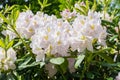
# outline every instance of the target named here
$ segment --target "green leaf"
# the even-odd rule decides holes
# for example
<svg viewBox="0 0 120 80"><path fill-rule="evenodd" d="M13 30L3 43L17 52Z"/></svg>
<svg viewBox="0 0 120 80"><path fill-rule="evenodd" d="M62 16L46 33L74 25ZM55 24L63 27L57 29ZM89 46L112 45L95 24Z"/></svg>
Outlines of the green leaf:
<svg viewBox="0 0 120 80"><path fill-rule="evenodd" d="M114 63L110 64L112 63L103 62L99 62L100 65L103 66L110 68L114 67L118 67L118 66L120 63Z"/></svg>
<svg viewBox="0 0 120 80"><path fill-rule="evenodd" d="M14 14L15 14L14 17L14 21L15 23L18 17L20 12L18 11L20 10L16 10Z"/></svg>
<svg viewBox="0 0 120 80"><path fill-rule="evenodd" d="M76 70L84 59L85 57L85 55L79 55L75 64L75 65Z"/></svg>
<svg viewBox="0 0 120 80"><path fill-rule="evenodd" d="M31 8L25 5L24 6L27 10L31 10L29 9Z"/></svg>
<svg viewBox="0 0 120 80"><path fill-rule="evenodd" d="M118 36L119 35L115 35L109 39L110 42L117 38Z"/></svg>
<svg viewBox="0 0 120 80"><path fill-rule="evenodd" d="M86 6L80 6L80 7L85 14L88 12Z"/></svg>
<svg viewBox="0 0 120 80"><path fill-rule="evenodd" d="M8 74L7 76L7 80L16 80L12 74Z"/></svg>
<svg viewBox="0 0 120 80"><path fill-rule="evenodd" d="M32 57L27 57L29 58L26 58L24 62L21 62L23 63L19 65L22 66L26 65L31 61Z"/></svg>
<svg viewBox="0 0 120 80"><path fill-rule="evenodd" d="M93 73L89 72L85 74L88 76L86 77L90 79L94 79L95 75Z"/></svg>
<svg viewBox="0 0 120 80"><path fill-rule="evenodd" d="M33 67L41 64L39 63L41 62L33 62L32 64L26 65L22 65L18 67L20 71L21 70L27 68Z"/></svg>
<svg viewBox="0 0 120 80"><path fill-rule="evenodd" d="M0 47L5 48L5 44L4 44L3 40L0 39Z"/></svg>
<svg viewBox="0 0 120 80"><path fill-rule="evenodd" d="M14 40L11 40L8 44L6 48L7 49L8 49L13 46L14 42Z"/></svg>
<svg viewBox="0 0 120 80"><path fill-rule="evenodd" d="M31 61L32 57L29 57L24 60L26 61L21 62L18 67L19 70L21 70L27 67L28 65L27 64Z"/></svg>
<svg viewBox="0 0 120 80"><path fill-rule="evenodd" d="M21 42L23 41L20 41L16 43L13 47L14 48L19 46L24 43Z"/></svg>
<svg viewBox="0 0 120 80"><path fill-rule="evenodd" d="M7 80L7 75L4 73L0 73L0 80Z"/></svg>
<svg viewBox="0 0 120 80"><path fill-rule="evenodd" d="M11 6L6 6L6 8L4 12L4 14L5 14L12 10L19 5L13 5L10 7Z"/></svg>
<svg viewBox="0 0 120 80"><path fill-rule="evenodd" d="M97 6L96 1L97 0L94 0L94 3L92 7L92 10L95 11Z"/></svg>
<svg viewBox="0 0 120 80"><path fill-rule="evenodd" d="M40 68L42 68L45 64L45 62L40 62Z"/></svg>
<svg viewBox="0 0 120 80"><path fill-rule="evenodd" d="M108 57L106 53L99 53L101 54L97 54L104 59L106 61L110 63L113 63L113 59L109 56Z"/></svg>
<svg viewBox="0 0 120 80"><path fill-rule="evenodd" d="M76 12L77 11L81 14L85 15L86 13L82 10L76 8Z"/></svg>
<svg viewBox="0 0 120 80"><path fill-rule="evenodd" d="M9 9L9 11L18 6L19 5L12 5Z"/></svg>
<svg viewBox="0 0 120 80"><path fill-rule="evenodd" d="M87 11L89 10L89 0L87 0L85 1L86 5Z"/></svg>
<svg viewBox="0 0 120 80"><path fill-rule="evenodd" d="M42 6L43 6L42 2L39 0L38 1L39 5Z"/></svg>
<svg viewBox="0 0 120 80"><path fill-rule="evenodd" d="M1 13L0 12L0 16L3 20L5 22L9 24L9 20Z"/></svg>
<svg viewBox="0 0 120 80"><path fill-rule="evenodd" d="M115 80L111 77L110 77L108 78L106 79L108 80Z"/></svg>
<svg viewBox="0 0 120 80"><path fill-rule="evenodd" d="M60 69L61 68L63 73L65 73L68 67L68 62L65 58L65 61L60 65Z"/></svg>
<svg viewBox="0 0 120 80"><path fill-rule="evenodd" d="M8 45L9 41L9 35L7 35L5 39L5 45Z"/></svg>
<svg viewBox="0 0 120 80"><path fill-rule="evenodd" d="M106 25L105 26L107 25L105 24L115 26L115 24L106 20L102 20L102 25Z"/></svg>
<svg viewBox="0 0 120 80"><path fill-rule="evenodd" d="M116 9L120 9L120 1L118 0L112 0L111 3L111 7L115 8Z"/></svg>
<svg viewBox="0 0 120 80"><path fill-rule="evenodd" d="M56 58L54 58L50 59L50 62L57 65L60 65L65 61L64 58L60 57Z"/></svg>
<svg viewBox="0 0 120 80"><path fill-rule="evenodd" d="M19 59L16 60L16 64L17 63L23 62L28 58L26 57L30 57L30 53L27 53L27 54ZM23 63L19 64L21 65Z"/></svg>

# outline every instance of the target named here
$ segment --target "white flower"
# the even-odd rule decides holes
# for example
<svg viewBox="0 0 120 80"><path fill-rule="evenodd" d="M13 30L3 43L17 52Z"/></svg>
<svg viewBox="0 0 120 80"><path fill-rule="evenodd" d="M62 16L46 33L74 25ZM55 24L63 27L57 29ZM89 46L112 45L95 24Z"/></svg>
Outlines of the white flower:
<svg viewBox="0 0 120 80"><path fill-rule="evenodd" d="M29 25L31 20L33 19L31 18L35 15L31 12L33 11L28 10L25 12L20 13L18 18L16 22L16 29L19 34L23 37L28 38L30 38L33 33L32 30L28 29L28 25Z"/></svg>
<svg viewBox="0 0 120 80"><path fill-rule="evenodd" d="M92 39L83 35L80 34L75 37L73 37L70 39L71 43L71 50L73 51L78 50L78 52L82 52L86 49L90 50L88 51L93 51L92 40Z"/></svg>
<svg viewBox="0 0 120 80"><path fill-rule="evenodd" d="M103 11L102 13L101 11L101 15L102 19L112 22L112 18L108 13Z"/></svg>
<svg viewBox="0 0 120 80"><path fill-rule="evenodd" d="M81 28L81 33L86 36L92 37L94 39L95 38L99 38L97 37L101 34L99 34L103 29L100 23L101 22L95 21L88 21L88 23L87 21L82 29Z"/></svg>
<svg viewBox="0 0 120 80"><path fill-rule="evenodd" d="M69 32L71 28L70 24L68 22L64 22L60 20L61 21L58 20L56 24L58 25L54 26L57 28L55 30L54 28L54 33L52 35L54 42L51 42L51 43L53 46L53 50L52 50L54 54L58 53L59 54L62 56L67 56L68 55L67 51L68 52L69 45L69 41L68 43L70 35Z"/></svg>
<svg viewBox="0 0 120 80"><path fill-rule="evenodd" d="M120 73L119 71L118 75L117 75L115 80L120 80Z"/></svg>
<svg viewBox="0 0 120 80"><path fill-rule="evenodd" d="M16 69L16 66L13 61L8 61L8 63L9 69L13 69L12 70Z"/></svg>
<svg viewBox="0 0 120 80"><path fill-rule="evenodd" d="M70 39L71 47L70 45L72 51L77 50L80 52L82 52L86 49L90 50L88 51L93 51L92 41L95 39L97 39L99 44L105 45L105 39L107 35L106 29L102 27L101 22L100 15L101 14L96 12L90 11L89 11L87 16L82 15L78 14L77 15L77 16L73 22L72 27L73 25L73 30L71 31L71 35Z"/></svg>
<svg viewBox="0 0 120 80"><path fill-rule="evenodd" d="M11 40L17 37L15 33L9 30L5 30L1 32L3 33L2 34L5 36L9 35L9 39Z"/></svg>
<svg viewBox="0 0 120 80"><path fill-rule="evenodd" d="M0 63L5 57L5 50L4 49L0 47Z"/></svg>
<svg viewBox="0 0 120 80"><path fill-rule="evenodd" d="M69 32L72 27L70 25L67 21L65 22L64 23L62 19L57 19L53 16L48 16L48 17L47 21L46 19L42 26L35 30L35 33L31 38L32 43L30 45L34 54L36 55L36 60L38 61L43 60L45 56L44 56L47 52L51 51L49 52L53 55L58 54L61 56L68 56L69 42L68 43L69 39L69 35L70 36ZM41 52L42 50L42 54Z"/></svg>
<svg viewBox="0 0 120 80"><path fill-rule="evenodd" d="M99 21L100 19L100 14L101 16L100 12L95 12L91 10L88 11L88 17L87 15L88 20L95 20Z"/></svg>
<svg viewBox="0 0 120 80"><path fill-rule="evenodd" d="M99 43L104 46L106 46L106 38L107 34L106 29L104 26L104 30L101 31L99 36L98 39L98 43Z"/></svg>
<svg viewBox="0 0 120 80"><path fill-rule="evenodd" d="M61 12L61 15L63 19L70 19L76 16L76 12L75 11L71 12L70 11L69 9L65 9L65 10Z"/></svg>
<svg viewBox="0 0 120 80"><path fill-rule="evenodd" d="M45 51L43 50L36 50L32 49L35 51L40 51L36 53L34 52L36 55L36 62L40 61L44 61L45 57Z"/></svg>
<svg viewBox="0 0 120 80"><path fill-rule="evenodd" d="M31 41L30 47L31 47L33 52L36 56L36 61L40 61L45 59L45 54L49 53L53 55L65 56L69 56L68 51L70 47L72 51L78 50L76 51L81 52L82 52L86 49L90 51L93 51L93 47L92 43L94 39L97 39L99 44L105 45L105 40L107 33L105 28L103 28L101 24L100 13L95 12L91 11L89 11L87 16L82 15L78 14L74 21L71 23L73 25L69 25L71 24L67 22L67 20L59 19L52 15L53 16L49 16L46 14L42 14L44 13L39 12L34 16L30 23L29 27L33 29L34 33L31 38L32 43ZM63 12L63 15L70 16L71 13L70 12L66 10L66 12Z"/></svg>
<svg viewBox="0 0 120 80"><path fill-rule="evenodd" d="M3 19L1 17L0 19L0 23L3 23Z"/></svg>
<svg viewBox="0 0 120 80"><path fill-rule="evenodd" d="M81 30L84 26L87 21L86 20L86 16L85 16L78 14L77 15L77 16L73 22L72 27L73 25L73 30L77 31L75 32L80 32Z"/></svg>
<svg viewBox="0 0 120 80"><path fill-rule="evenodd" d="M17 57L16 56L16 52L11 48L10 47L7 51L7 58L14 62L16 61Z"/></svg>
<svg viewBox="0 0 120 80"><path fill-rule="evenodd" d="M36 30L39 28L43 27L47 25L51 25L53 21L55 21L57 18L56 17L52 15L53 16L46 15L48 14L44 14L41 12L37 12L35 16L32 12L33 11L28 10L28 11L20 13L20 14L16 22L16 29L19 34L23 37L27 38L27 39L34 35Z"/></svg>
<svg viewBox="0 0 120 80"><path fill-rule="evenodd" d="M85 6L85 3L83 2L79 2L75 3L74 7L78 9L82 9L79 7L84 6Z"/></svg>
<svg viewBox="0 0 120 80"><path fill-rule="evenodd" d="M7 52L2 48L0 46L0 62L1 66L0 67L0 72L2 70L6 71L7 70L12 69L12 70L16 68L16 65L14 64L17 58L16 56L16 52L11 48L7 50Z"/></svg>

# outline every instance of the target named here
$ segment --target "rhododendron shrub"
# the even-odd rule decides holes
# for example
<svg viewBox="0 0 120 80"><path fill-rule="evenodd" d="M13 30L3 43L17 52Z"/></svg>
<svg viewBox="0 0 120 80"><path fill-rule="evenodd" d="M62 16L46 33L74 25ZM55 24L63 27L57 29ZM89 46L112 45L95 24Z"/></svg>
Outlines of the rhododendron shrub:
<svg viewBox="0 0 120 80"><path fill-rule="evenodd" d="M120 31L119 9L114 6L115 2L111 0L104 1L98 0L94 0L94 2L88 0L82 1L68 1L58 0L60 9L58 13L50 14L57 10L55 8L52 12L51 10L47 10L53 3L48 2L48 0L43 0L43 2L38 0L40 7L40 11L32 11L27 5L22 11L20 5L7 6L1 10L0 15L0 54L0 80L9 80L7 79L16 80L55 80L92 80L90 79L97 80L119 80L120 63L119 62L119 51Z"/></svg>

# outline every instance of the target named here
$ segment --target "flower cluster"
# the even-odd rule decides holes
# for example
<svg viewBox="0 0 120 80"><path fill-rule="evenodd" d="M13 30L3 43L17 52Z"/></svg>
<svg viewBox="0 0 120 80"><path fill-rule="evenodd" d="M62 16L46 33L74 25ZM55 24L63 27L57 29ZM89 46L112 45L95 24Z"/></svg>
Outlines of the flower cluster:
<svg viewBox="0 0 120 80"><path fill-rule="evenodd" d="M34 32L33 33L33 29L35 26L31 28L29 25L31 23L33 15L35 15L31 12L33 11L28 10L28 11L20 13L18 18L16 22L16 29L18 33L22 36L26 38L30 38ZM33 21L33 23L34 23L34 22Z"/></svg>
<svg viewBox="0 0 120 80"><path fill-rule="evenodd" d="M106 28L104 28L101 24L100 13L95 12L91 11L89 11L87 16L80 15L78 14L74 21L72 25L73 26L72 31L71 41L72 45L71 43L71 48L74 50L78 50L79 52L83 52L86 48L91 51L93 51L93 47L92 44L93 40L97 39L98 43L105 46L106 45L105 43L105 39L107 35Z"/></svg>
<svg viewBox="0 0 120 80"><path fill-rule="evenodd" d="M101 20L100 18L101 14L97 12L89 11L87 16L78 14L76 14L76 18L71 22L66 21L68 20L62 19L66 17L64 17L64 13L66 14L68 18L72 15L70 15L67 13L73 14L67 11L62 13L63 18L57 18L54 15L50 16L41 12L37 12L35 16L29 9L28 11L20 13L20 14L16 23L16 29L20 35L26 38L30 38L31 39L31 43L30 46L31 47L33 52L36 56L36 61L40 61L45 59L45 54L50 53L53 55L58 56L69 56L68 50L70 49L73 51L77 50L78 52L82 52L86 49L90 50L88 51L93 51L93 45L92 45L94 40L97 40L98 44L100 44L104 46L106 45L105 43L105 39L107 35L106 28L104 28L101 24Z"/></svg>
<svg viewBox="0 0 120 80"><path fill-rule="evenodd" d="M56 16L48 16L47 19L50 19L49 22L46 23L43 27L39 27L36 31L35 29L35 34L31 37L31 41L32 41L31 45L30 45L33 51L33 53L35 53L37 55L36 60L39 61L39 60L44 58L45 54L49 51L50 51L50 53L55 55L56 54L60 55L61 56L68 56L69 54L67 52L69 48L69 40L70 34L69 32L72 27L71 26L66 20L65 23L62 19L58 19L54 17Z"/></svg>
<svg viewBox="0 0 120 80"><path fill-rule="evenodd" d="M5 36L9 35L9 39L11 40L17 37L17 36L11 28L11 26L9 25L7 25L8 30L4 30L3 29L2 34Z"/></svg>
<svg viewBox="0 0 120 80"><path fill-rule="evenodd" d="M4 51L6 50L0 47L0 72L3 71L11 70L12 68L12 70L16 68L16 65L14 64L17 58L16 56L16 52L11 48L10 48L6 51Z"/></svg>
<svg viewBox="0 0 120 80"><path fill-rule="evenodd" d="M70 10L69 9L65 9L65 10L61 12L61 15L63 19L71 19L71 18L76 16L76 11L70 12Z"/></svg>

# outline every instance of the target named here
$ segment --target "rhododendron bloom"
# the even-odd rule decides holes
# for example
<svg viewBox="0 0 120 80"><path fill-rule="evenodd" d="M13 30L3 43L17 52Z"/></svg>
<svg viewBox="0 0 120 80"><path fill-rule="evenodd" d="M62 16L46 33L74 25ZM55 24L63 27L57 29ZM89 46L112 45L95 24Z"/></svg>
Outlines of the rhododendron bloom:
<svg viewBox="0 0 120 80"><path fill-rule="evenodd" d="M9 30L5 30L1 32L3 33L2 34L6 36L9 35L9 39L11 40L17 37L17 35L13 32Z"/></svg>
<svg viewBox="0 0 120 80"><path fill-rule="evenodd" d="M31 18L35 15L31 12L33 11L27 10L26 12L22 12L20 13L18 18L16 22L16 29L19 34L23 37L28 38L30 38L33 33L29 28L28 25L29 25L31 20L33 19Z"/></svg>
<svg viewBox="0 0 120 80"><path fill-rule="evenodd" d="M68 19L72 18L76 16L76 12L75 11L71 12L70 11L69 9L65 9L65 10L61 12L61 15L63 19Z"/></svg>
<svg viewBox="0 0 120 80"><path fill-rule="evenodd" d="M5 51L6 50L0 47L0 62L1 66L0 67L0 72L2 70L6 71L10 69L15 69L16 67L15 62L17 58L16 56L16 52L11 48L8 49L7 52Z"/></svg>
<svg viewBox="0 0 120 80"><path fill-rule="evenodd" d="M30 38L31 40L31 42L30 47L32 48L32 52L36 55L36 61L43 61L45 60L45 56L48 52L49 53L52 55L67 56L71 55L68 52L69 48L73 51L77 50L78 52L82 52L85 50L93 51L93 40L97 40L98 43L104 45L105 47L105 39L107 35L106 29L101 25L100 13L92 11L89 10L88 15L85 16L85 15L76 14L76 15L75 19L71 22L67 22L69 21L62 19L65 18L71 18L73 13L66 9L66 10L61 13L63 18L57 19L56 16L52 15L50 16L41 12L37 12L34 16L31 11L24 12L20 14L17 21L17 25L16 29L21 28L21 29L24 28L24 31L23 29L21 33L20 31L21 36L27 35L26 36L25 38ZM22 25L25 24L26 27L22 27L20 24L18 27L19 20L20 21L22 20L26 21ZM30 20L27 23L26 20L26 18ZM20 18L20 16L23 16L23 18ZM23 32L26 31L27 29L27 32ZM24 13L24 17L23 15Z"/></svg>
<svg viewBox="0 0 120 80"><path fill-rule="evenodd" d="M34 54L36 54L37 57L36 58L37 60L41 60L42 59L38 59L38 56L42 55L41 56L45 55L49 50L51 54L57 54L57 53L61 56L66 56L70 54L67 53L69 48L68 40L70 35L69 36L69 31L71 27L69 23L67 22L63 22L63 20L61 19L55 19L53 20L52 20L48 23L42 27L39 27L35 32L35 33L31 38L32 42L30 46L31 46L32 49ZM51 19L53 18L48 17ZM40 52L42 51L43 53ZM39 58L41 58L40 56Z"/></svg>

